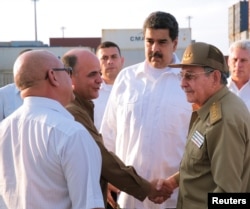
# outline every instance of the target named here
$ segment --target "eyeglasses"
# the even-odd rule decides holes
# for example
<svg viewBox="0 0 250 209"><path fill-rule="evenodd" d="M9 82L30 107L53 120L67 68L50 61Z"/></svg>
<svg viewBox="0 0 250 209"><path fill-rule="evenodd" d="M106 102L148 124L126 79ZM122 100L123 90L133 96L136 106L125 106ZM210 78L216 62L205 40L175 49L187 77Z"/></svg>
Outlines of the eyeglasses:
<svg viewBox="0 0 250 209"><path fill-rule="evenodd" d="M198 77L196 76L202 74L207 74L213 72L213 70L212 70L210 71L209 71L198 73L185 72L184 74L184 72L180 72L179 76L180 80L183 79L190 81L191 80L193 80Z"/></svg>
<svg viewBox="0 0 250 209"><path fill-rule="evenodd" d="M70 67L66 67L62 68L52 68L53 71L66 71L71 77L72 75L72 68Z"/></svg>

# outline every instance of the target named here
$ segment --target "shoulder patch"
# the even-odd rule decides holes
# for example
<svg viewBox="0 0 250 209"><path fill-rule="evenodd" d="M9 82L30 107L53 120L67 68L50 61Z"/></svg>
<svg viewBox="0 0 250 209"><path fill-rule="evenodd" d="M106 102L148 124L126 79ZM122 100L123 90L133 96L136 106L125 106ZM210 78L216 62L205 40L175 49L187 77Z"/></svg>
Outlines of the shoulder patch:
<svg viewBox="0 0 250 209"><path fill-rule="evenodd" d="M221 108L221 104L219 102L215 102L215 104L214 102L210 108L210 123L211 125L215 123L221 119L222 117Z"/></svg>

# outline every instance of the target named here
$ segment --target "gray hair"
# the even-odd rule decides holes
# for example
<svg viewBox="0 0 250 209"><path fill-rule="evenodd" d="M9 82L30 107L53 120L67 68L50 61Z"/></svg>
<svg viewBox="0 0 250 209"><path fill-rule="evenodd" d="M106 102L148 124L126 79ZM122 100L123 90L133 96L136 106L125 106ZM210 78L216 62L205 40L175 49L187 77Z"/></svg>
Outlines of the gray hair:
<svg viewBox="0 0 250 209"><path fill-rule="evenodd" d="M228 75L225 73L221 71L220 70L221 76L221 78L220 83L224 85L228 84L227 83L227 79ZM216 69L210 68L212 67L205 66L204 68L203 66L205 73L206 71L207 75L215 70Z"/></svg>
<svg viewBox="0 0 250 209"><path fill-rule="evenodd" d="M240 41L236 41L231 44L229 50L229 57L231 53L234 49L239 48L245 50L247 50L250 54L250 40L238 40Z"/></svg>

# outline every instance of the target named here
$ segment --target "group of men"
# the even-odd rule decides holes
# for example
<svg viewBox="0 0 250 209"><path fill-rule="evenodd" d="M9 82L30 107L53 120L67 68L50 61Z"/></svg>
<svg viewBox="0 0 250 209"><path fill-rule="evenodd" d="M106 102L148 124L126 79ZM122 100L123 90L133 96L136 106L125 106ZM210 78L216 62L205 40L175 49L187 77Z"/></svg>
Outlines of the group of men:
<svg viewBox="0 0 250 209"><path fill-rule="evenodd" d="M112 42L105 42L99 45L95 53L78 48L66 52L60 61L52 52L41 50L31 50L21 54L16 60L14 66L14 90L11 94L23 99L8 104L4 103L4 91L11 86L0 88L0 120L0 187L0 208L56 208L60 209L79 208L112 208L143 209L198 209L207 208L207 194L215 192L250 192L250 169L248 165L250 160L250 100L248 94L250 90L250 41L238 41L231 45L227 63L222 52L215 46L201 42L191 44L186 48L181 63L175 53L178 43L178 21L169 13L158 11L150 14L146 19L143 26L145 53L145 61L122 69L124 61L118 46ZM110 191L118 193L117 203L112 197ZM15 104L14 110L7 109Z"/></svg>

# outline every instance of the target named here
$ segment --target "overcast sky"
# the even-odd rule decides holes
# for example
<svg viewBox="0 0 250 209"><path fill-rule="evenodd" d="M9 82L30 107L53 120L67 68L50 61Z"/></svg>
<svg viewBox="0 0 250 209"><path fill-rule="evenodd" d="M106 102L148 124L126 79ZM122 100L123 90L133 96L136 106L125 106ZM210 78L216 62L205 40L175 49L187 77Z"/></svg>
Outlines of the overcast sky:
<svg viewBox="0 0 250 209"><path fill-rule="evenodd" d="M187 28L190 22L192 30L192 39L209 43L215 45L222 50L224 54L227 54L228 46L228 8L240 0L39 0L36 2L37 24L37 39L49 45L49 38L62 37L64 31L64 37L101 37L101 33L102 29L117 29L142 28L144 20L151 12L158 10L168 12L174 15L179 23L179 28ZM0 42L23 40L35 40L34 0L0 0ZM189 22L187 16L192 17Z"/></svg>

